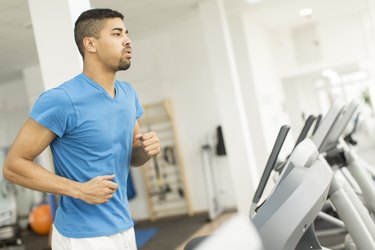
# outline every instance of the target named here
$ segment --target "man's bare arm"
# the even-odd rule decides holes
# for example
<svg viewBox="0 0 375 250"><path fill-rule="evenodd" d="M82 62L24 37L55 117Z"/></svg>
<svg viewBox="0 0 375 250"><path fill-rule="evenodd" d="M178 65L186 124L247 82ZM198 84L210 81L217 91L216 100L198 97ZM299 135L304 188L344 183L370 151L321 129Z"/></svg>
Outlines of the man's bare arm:
<svg viewBox="0 0 375 250"><path fill-rule="evenodd" d="M55 134L32 119L30 117L25 123L21 129L8 153L3 169L4 177L11 182L38 191L47 192L79 198L89 203L103 203L112 198L113 194L118 188L117 184L111 181L115 176L99 176L85 183L81 183L58 176L48 171L41 166L33 162L36 157L56 138Z"/></svg>

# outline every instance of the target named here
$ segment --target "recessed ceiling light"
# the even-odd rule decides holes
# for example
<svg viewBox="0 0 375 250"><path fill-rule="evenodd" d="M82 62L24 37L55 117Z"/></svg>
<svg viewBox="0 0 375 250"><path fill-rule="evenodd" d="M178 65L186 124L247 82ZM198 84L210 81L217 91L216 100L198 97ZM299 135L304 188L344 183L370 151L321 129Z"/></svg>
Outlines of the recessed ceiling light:
<svg viewBox="0 0 375 250"><path fill-rule="evenodd" d="M245 1L249 4L253 4L251 5L257 4L261 2L263 2L263 0L247 0Z"/></svg>
<svg viewBox="0 0 375 250"><path fill-rule="evenodd" d="M303 9L299 11L299 15L304 16L310 16L312 13L312 9L308 8L304 9Z"/></svg>

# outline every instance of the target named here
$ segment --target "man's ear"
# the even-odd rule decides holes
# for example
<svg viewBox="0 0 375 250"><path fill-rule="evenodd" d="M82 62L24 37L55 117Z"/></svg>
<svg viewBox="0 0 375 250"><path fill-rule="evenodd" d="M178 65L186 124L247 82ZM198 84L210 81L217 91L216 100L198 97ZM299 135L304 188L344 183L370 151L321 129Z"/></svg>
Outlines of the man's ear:
<svg viewBox="0 0 375 250"><path fill-rule="evenodd" d="M92 37L85 37L83 40L83 45L85 49L86 50L92 53L95 53L96 51L95 43L95 39Z"/></svg>

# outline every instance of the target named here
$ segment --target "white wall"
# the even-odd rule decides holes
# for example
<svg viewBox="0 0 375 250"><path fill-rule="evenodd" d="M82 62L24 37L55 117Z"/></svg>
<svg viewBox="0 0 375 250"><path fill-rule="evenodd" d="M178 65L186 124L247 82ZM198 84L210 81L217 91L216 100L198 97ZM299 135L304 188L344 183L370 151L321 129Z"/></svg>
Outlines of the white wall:
<svg viewBox="0 0 375 250"><path fill-rule="evenodd" d="M293 126L292 132L296 140L304 124L302 113L304 113L306 118L310 115L317 115L322 113L322 110L318 102L318 97L315 91L313 82L314 78L312 77L297 77L285 79L283 84L284 90L287 95L286 102L286 108L289 112L290 121Z"/></svg>
<svg viewBox="0 0 375 250"><path fill-rule="evenodd" d="M329 19L324 19L315 23L316 27L316 34L319 50L321 55L319 60L314 62L301 64L297 62L291 31L292 27L274 30L272 30L273 36L273 49L276 55L280 75L284 83L284 90L287 97L287 107L288 111L291 115L291 124L300 129L303 123L299 115L303 112L310 114L316 114L324 112L319 105L317 97L314 91L314 82L322 70L340 68L350 65L363 65L369 61L370 54L368 48L369 48L368 31L364 22L368 14L364 12L357 12L350 14L335 16Z"/></svg>
<svg viewBox="0 0 375 250"><path fill-rule="evenodd" d="M369 56L368 49L364 39L365 37L363 23L363 16L367 15L367 13L360 12L349 15L341 16L336 19L330 20L324 20L318 23L320 40L322 51L323 61L335 65L361 61Z"/></svg>
<svg viewBox="0 0 375 250"><path fill-rule="evenodd" d="M292 38L292 27L273 29L269 29L272 34L273 45L277 60L279 70L281 78L287 78L305 74L315 71L319 71L325 68L345 65L362 60L369 57L368 48L366 44L363 20L367 13L359 12L336 17L331 19L323 19L316 23L317 40L321 53L321 60L315 62L304 64L299 64L296 59L297 55L294 46L294 42Z"/></svg>
<svg viewBox="0 0 375 250"><path fill-rule="evenodd" d="M207 210L207 199L205 190L200 152L200 148L203 143L204 138L214 130L221 123L214 93L213 92L214 86L210 74L209 64L204 45L201 40L203 36L200 23L192 22L173 31L175 35L172 42L175 53L176 61L175 65L180 67L175 69L176 75L175 79L168 84L169 94L174 102L178 128L180 132L180 136L182 148L186 162L188 179L191 193L193 200L193 206L196 211ZM219 173L225 177L221 179L220 187L225 191L220 198L224 206L230 207L234 206L234 197L231 195L233 188L230 181L229 165L225 157L217 161L218 169L223 170Z"/></svg>

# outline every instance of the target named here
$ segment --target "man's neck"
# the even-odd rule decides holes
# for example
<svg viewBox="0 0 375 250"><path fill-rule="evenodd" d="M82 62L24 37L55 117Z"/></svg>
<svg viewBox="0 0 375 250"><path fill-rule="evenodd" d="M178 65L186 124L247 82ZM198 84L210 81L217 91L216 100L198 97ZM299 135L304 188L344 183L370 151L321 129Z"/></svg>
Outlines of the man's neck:
<svg viewBox="0 0 375 250"><path fill-rule="evenodd" d="M85 67L84 65L83 72L84 74L105 89L108 94L113 97L116 95L114 86L115 74L114 72L104 71L106 70L100 69L94 69L91 67Z"/></svg>

